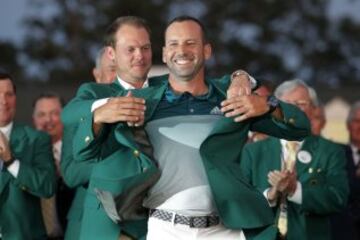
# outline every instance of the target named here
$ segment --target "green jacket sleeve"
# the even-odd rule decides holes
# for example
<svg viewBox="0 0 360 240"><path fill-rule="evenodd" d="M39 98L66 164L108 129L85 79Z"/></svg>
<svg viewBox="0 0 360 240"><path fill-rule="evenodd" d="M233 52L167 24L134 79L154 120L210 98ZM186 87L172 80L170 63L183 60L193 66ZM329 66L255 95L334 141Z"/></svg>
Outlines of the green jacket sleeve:
<svg viewBox="0 0 360 240"><path fill-rule="evenodd" d="M87 185L91 175L92 169L96 160L92 159L88 161L84 162L79 162L74 160L73 149L73 134L77 128L77 127L73 125L71 126L65 126L64 129L62 149L62 158L60 164L63 177L66 184L70 187L77 187L83 185Z"/></svg>
<svg viewBox="0 0 360 240"><path fill-rule="evenodd" d="M28 145L25 150L18 154L15 151L15 158L19 159L20 165L18 176L13 178L14 184L24 190L29 192L34 195L40 197L51 197L55 192L56 176L50 138L47 134L38 132L27 128L27 133L28 137L27 140L23 139Z"/></svg>
<svg viewBox="0 0 360 240"><path fill-rule="evenodd" d="M250 129L253 131L261 132L266 134L272 136L283 139L299 141L303 139L311 133L310 123L304 112L303 113L300 109L293 105L280 101L280 107L284 116L282 121L273 118L270 114L266 114L262 116L254 118Z"/></svg>

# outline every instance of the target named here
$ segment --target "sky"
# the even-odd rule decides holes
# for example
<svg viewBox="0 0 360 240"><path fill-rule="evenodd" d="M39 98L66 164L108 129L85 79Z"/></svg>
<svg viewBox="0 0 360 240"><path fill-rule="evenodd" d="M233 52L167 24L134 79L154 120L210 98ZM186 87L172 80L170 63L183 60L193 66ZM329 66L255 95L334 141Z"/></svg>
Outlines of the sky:
<svg viewBox="0 0 360 240"><path fill-rule="evenodd" d="M10 40L19 43L23 37L24 33L24 29L21 25L21 19L26 13L26 5L27 0L1 0L0 7L0 40Z"/></svg>
<svg viewBox="0 0 360 240"><path fill-rule="evenodd" d="M13 41L17 44L20 44L22 39L24 35L25 29L21 25L21 21L22 17L26 15L28 7L29 0L1 0L0 7L0 40L8 40ZM356 0L331 0L330 6L328 10L328 14L331 18L336 19L340 18L344 16L352 16L356 21L360 22L360 14L358 14L360 11L360 1Z"/></svg>

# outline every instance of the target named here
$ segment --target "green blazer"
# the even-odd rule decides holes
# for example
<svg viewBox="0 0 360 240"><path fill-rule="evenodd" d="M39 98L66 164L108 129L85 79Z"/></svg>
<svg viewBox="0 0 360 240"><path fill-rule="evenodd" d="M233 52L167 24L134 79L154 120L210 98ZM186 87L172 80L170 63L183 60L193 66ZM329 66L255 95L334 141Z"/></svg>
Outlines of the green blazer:
<svg viewBox="0 0 360 240"><path fill-rule="evenodd" d="M296 168L298 179L302 186L302 204L297 204L288 200L288 240L298 240L300 235L302 240L327 240L331 239L330 232L329 218L330 214L340 211L346 205L349 192L345 168L346 160L344 152L341 146L318 136L308 136L305 140L299 152L296 164ZM248 182L262 192L271 186L267 180L267 175L270 170L281 169L281 144L279 139L270 137L266 140L251 144L246 145L243 150L240 164L243 175ZM273 210L276 214L279 210L279 205L276 205ZM303 153L306 153L305 158Z"/></svg>
<svg viewBox="0 0 360 240"><path fill-rule="evenodd" d="M97 188L109 191L115 194L126 192L140 178L146 179L152 173L156 173L158 169L150 158L141 152L140 148L134 141L132 129L121 123L106 125L100 135L95 139L92 133L92 114L89 112L75 120L71 117L75 112L85 108L89 109L95 99L126 94L113 84L108 86L104 85L86 84L80 88L76 98L65 108L63 119L68 122L78 122L78 127L74 136L73 146L74 162L80 162L93 161L97 162L93 168L85 201L83 218L82 222L81 239L95 239L95 237L103 239L117 239L122 230L136 238L140 238L146 234L146 218L138 221L124 221L119 224L112 222L105 212L95 195L95 189ZM239 173L240 169L236 161L240 156L241 150L247 138L248 130L255 130L279 137L295 140L299 140L309 134L309 122L305 115L294 106L280 102L284 115L284 121L276 121L268 114L261 117L250 119L240 123L236 123L230 118L221 119L210 135L200 147L200 151L219 214L225 226L232 229L258 230L256 232L263 230L267 235L267 226L273 223L273 213L262 194L245 181ZM148 88L139 90L133 90L133 95L146 99L147 109L145 115L145 122L150 119L164 93L168 82L161 80L152 82ZM214 81L210 83L226 98L224 81Z"/></svg>
<svg viewBox="0 0 360 240"><path fill-rule="evenodd" d="M280 137L299 140L309 134L309 123L305 115L295 107L284 103L280 103L284 113L284 121L279 122L272 119L270 115L266 115L239 123L235 123L232 119L226 118L220 120L210 135L200 147L200 151L217 207L221 218L226 227L234 229L260 229L273 223L273 214L261 192L259 192L242 179L239 175L239 167L236 162L240 155L241 149L247 138L247 134L249 129L263 132ZM95 196L94 189L98 188L110 191L116 194L126 191L135 179L157 169L152 160L142 152L133 139L132 129L121 123L107 125L96 140L92 134L92 114L85 114L78 119L79 125L74 137L73 146L73 151L76 162L94 161L99 162L94 166L91 176L86 197L82 225L82 239L92 239L96 236L105 239L117 239L121 229L135 237L143 236L146 232L146 219L135 222L123 222L119 225L112 222L106 215L100 203ZM115 92L114 86L101 86L89 84L80 88L77 96L71 104L67 106L64 118L71 122L75 120L71 119L70 112L87 105L90 100L126 93ZM145 121L150 119L167 86L166 81L153 82L149 88L131 91L136 96L145 98L147 106ZM225 97L224 81L208 81ZM134 223L144 224L144 228L134 227Z"/></svg>
<svg viewBox="0 0 360 240"><path fill-rule="evenodd" d="M65 237L66 240L76 240L80 238L81 222L83 214L83 209L86 193L90 178L93 166L97 163L96 159L91 159L87 161L74 161L73 150L73 141L74 135L79 125L82 125L84 118L92 119L91 108L92 104L98 99L117 96L124 90L117 80L108 85L92 83L85 84L85 86L89 85L89 86L102 89L103 86L106 91L99 91L104 94L98 94L96 98L89 99L88 97L82 95L82 88L80 88L77 98L73 99L63 111L62 116L62 121L64 124L64 128L62 142L62 158L60 164L64 180L67 185L72 188L76 188L76 193L67 217L68 221ZM149 79L150 84L160 81L165 80L157 77Z"/></svg>
<svg viewBox="0 0 360 240"><path fill-rule="evenodd" d="M40 203L40 198L44 198L51 197L55 192L56 177L50 138L47 134L38 131L26 126L14 123L10 137L10 146L13 156L20 161L20 168L17 178L13 177L4 167L0 173L0 225L3 240L43 239L46 239L46 234L42 218Z"/></svg>
<svg viewBox="0 0 360 240"><path fill-rule="evenodd" d="M70 188L76 188L74 197L67 215L67 226L65 234L65 240L78 240L80 235L81 223L83 212L83 208L86 192L87 187L90 177L93 165L95 164L95 161L90 161L79 163L75 165L73 159L73 153L72 142L74 133L77 128L77 124L64 124L64 128L62 142L62 152L60 164L62 175L65 182ZM75 112L81 115L83 112L79 111L86 109L84 108L79 110Z"/></svg>

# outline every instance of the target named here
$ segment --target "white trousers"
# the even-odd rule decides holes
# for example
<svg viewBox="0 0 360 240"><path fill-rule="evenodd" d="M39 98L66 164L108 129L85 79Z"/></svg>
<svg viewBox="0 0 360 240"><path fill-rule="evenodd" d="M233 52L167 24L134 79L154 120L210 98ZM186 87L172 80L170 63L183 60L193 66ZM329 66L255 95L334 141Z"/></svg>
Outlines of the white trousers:
<svg viewBox="0 0 360 240"><path fill-rule="evenodd" d="M150 217L148 221L148 227L147 240L246 240L242 230L236 230L226 229L221 223L217 225L206 228L190 228L189 226L181 224L175 224L171 222L167 222L153 217Z"/></svg>

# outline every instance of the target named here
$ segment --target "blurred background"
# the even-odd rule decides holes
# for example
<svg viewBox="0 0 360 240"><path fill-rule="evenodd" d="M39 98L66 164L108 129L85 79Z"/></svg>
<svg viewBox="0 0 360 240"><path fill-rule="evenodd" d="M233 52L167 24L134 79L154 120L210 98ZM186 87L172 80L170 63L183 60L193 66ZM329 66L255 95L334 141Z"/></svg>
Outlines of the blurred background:
<svg viewBox="0 0 360 240"><path fill-rule="evenodd" d="M161 49L163 42L163 32L167 21L178 15L185 14L197 17L206 25L214 50L214 55L207 65L207 73L218 76L242 67L254 76L264 79L276 85L285 80L292 78L301 78L316 89L325 108L325 113L328 120L323 135L338 142L348 142L348 137L345 125L345 120L351 103L360 98L360 0L299 0L295 1L255 0L250 1L238 0L202 0L186 1L144 0L102 1L80 0L0 0L0 67L7 69L16 77L18 88L18 106L17 119L31 124L32 100L37 94L46 90L59 92L67 101L72 98L80 84L87 81L93 81L91 71L94 65L95 54L102 45L102 39L107 27L116 17L124 15L138 15L148 20L152 29L153 59L154 67L153 74L158 74L165 70L161 62Z"/></svg>

